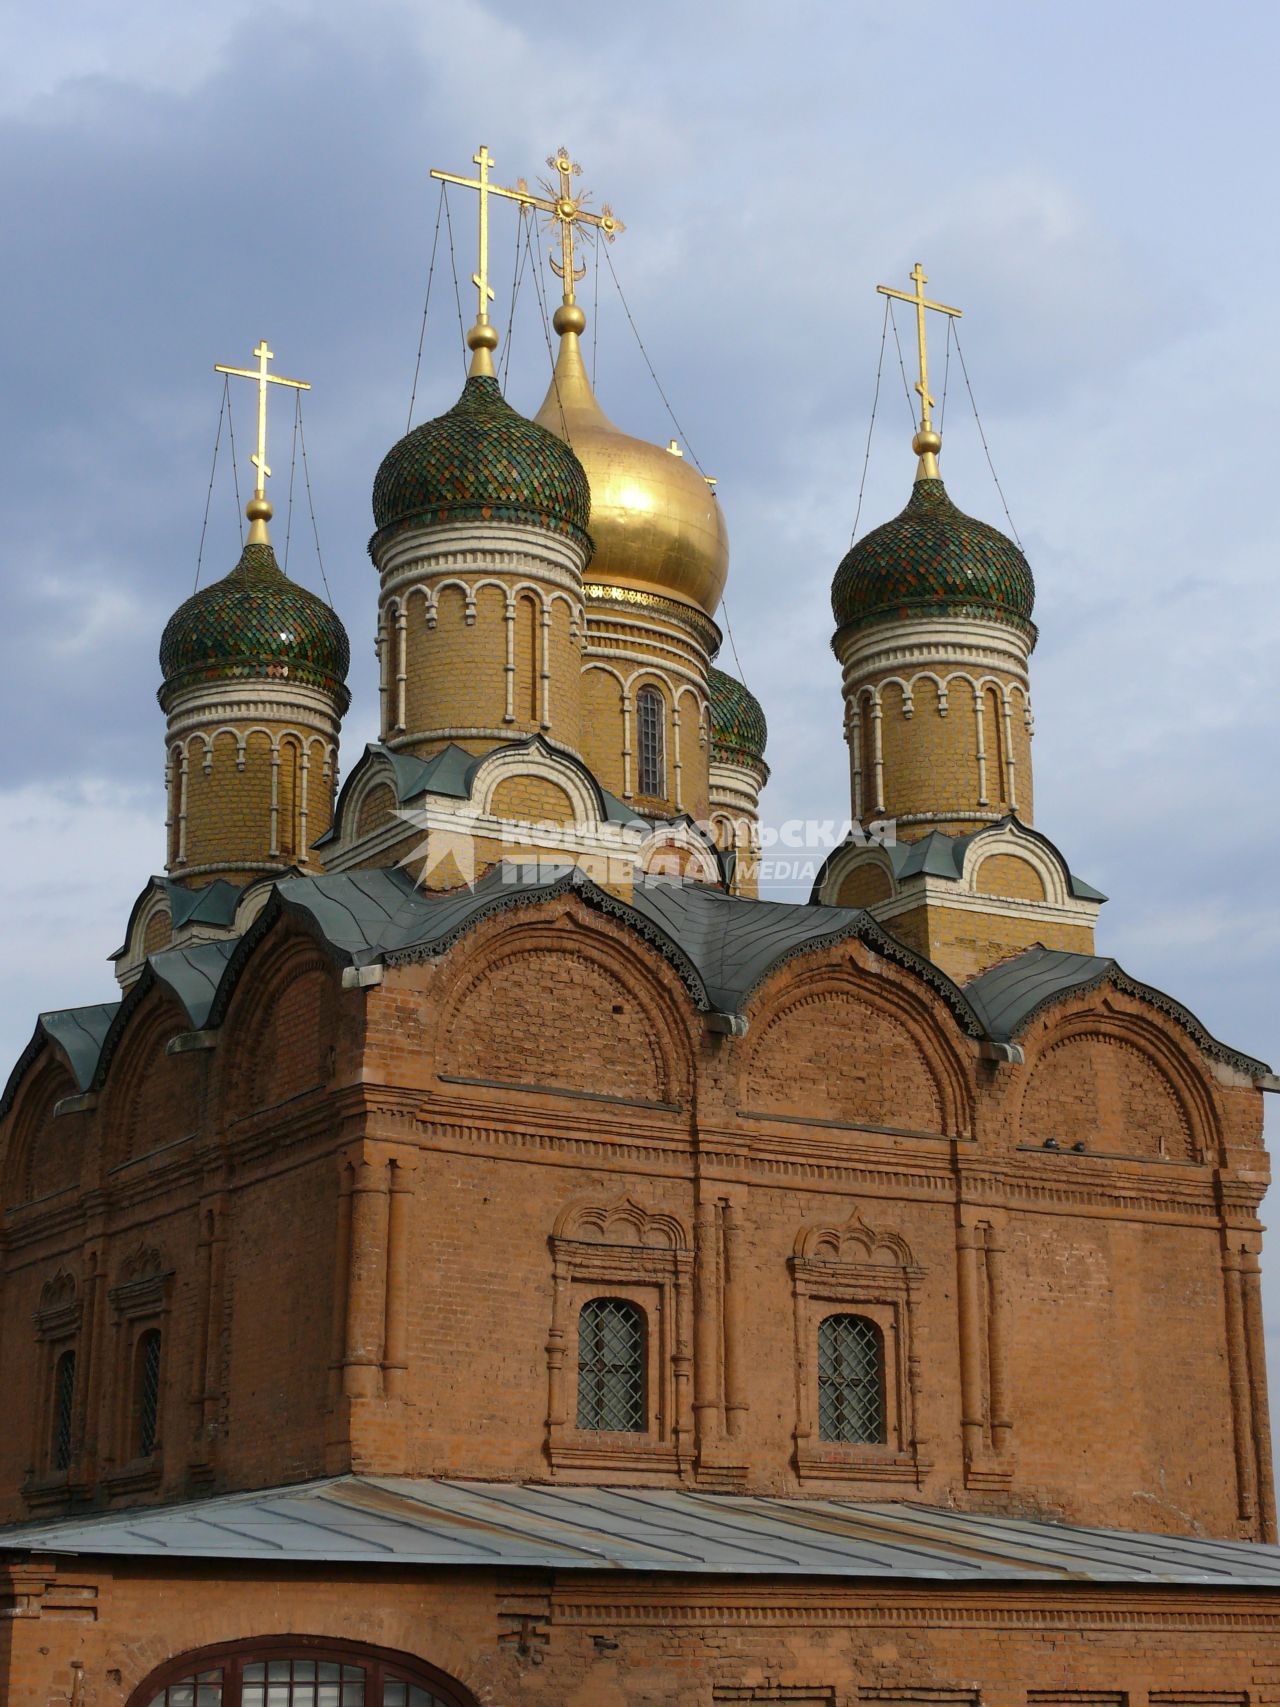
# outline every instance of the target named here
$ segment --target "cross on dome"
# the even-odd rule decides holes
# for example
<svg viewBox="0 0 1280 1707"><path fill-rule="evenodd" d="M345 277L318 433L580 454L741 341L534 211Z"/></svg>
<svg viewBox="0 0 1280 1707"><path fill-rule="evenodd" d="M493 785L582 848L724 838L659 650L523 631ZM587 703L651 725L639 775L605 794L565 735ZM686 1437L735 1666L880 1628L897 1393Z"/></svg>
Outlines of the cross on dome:
<svg viewBox="0 0 1280 1707"><path fill-rule="evenodd" d="M257 369L241 368L215 363L215 371L256 381L258 385L258 415L257 448L250 458L256 472L255 494L246 507L246 516L251 522L248 544L269 544L266 524L274 511L265 496L265 480L272 472L266 461L267 409L267 388L269 384L279 384L299 391L311 389L311 384L268 372L267 363L275 357L265 339L260 339L252 354L259 359Z"/></svg>
<svg viewBox="0 0 1280 1707"><path fill-rule="evenodd" d="M916 309L918 342L919 378L915 388L921 399L921 427L913 439L913 448L922 461L918 477L939 478L936 456L942 440L932 427L931 411L934 400L928 389L926 310L932 310L953 318L961 317L962 310L926 299L923 287L928 280L918 260L909 276L915 284L915 293L908 293L882 285L877 285L877 291L887 297L911 303Z"/></svg>

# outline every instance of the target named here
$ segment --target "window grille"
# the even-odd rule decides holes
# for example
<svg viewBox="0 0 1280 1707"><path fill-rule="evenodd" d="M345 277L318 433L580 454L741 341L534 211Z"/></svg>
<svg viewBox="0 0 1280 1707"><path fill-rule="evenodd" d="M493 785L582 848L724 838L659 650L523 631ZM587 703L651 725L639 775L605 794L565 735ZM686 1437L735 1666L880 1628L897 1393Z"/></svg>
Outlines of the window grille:
<svg viewBox="0 0 1280 1707"><path fill-rule="evenodd" d="M72 1452L73 1407L75 1387L75 1352L68 1350L59 1355L55 1366L52 1447L53 1467L55 1471L65 1471L70 1467Z"/></svg>
<svg viewBox="0 0 1280 1707"><path fill-rule="evenodd" d="M171 1669L179 1674L160 1686L147 1684L132 1698L130 1707L458 1707L459 1698L451 1691L443 1695L425 1680L413 1681L412 1673L392 1656L380 1657L304 1642L295 1647L277 1639L261 1643L245 1642L226 1652L205 1651L184 1674L181 1661Z"/></svg>
<svg viewBox="0 0 1280 1707"><path fill-rule="evenodd" d="M646 1430L645 1372L644 1367L645 1337L643 1315L637 1306L622 1300L605 1298L588 1301L581 1310L579 1321L579 1368L577 1426L586 1430L640 1433Z"/></svg>
<svg viewBox="0 0 1280 1707"><path fill-rule="evenodd" d="M665 794L665 764L664 741L665 705L661 694L656 688L646 687L640 690L636 698L637 740L639 763L638 792L643 796L657 797Z"/></svg>
<svg viewBox="0 0 1280 1707"><path fill-rule="evenodd" d="M367 1675L365 1667L336 1661L284 1657L244 1664L240 1707L374 1707L367 1697Z"/></svg>
<svg viewBox="0 0 1280 1707"><path fill-rule="evenodd" d="M224 1675L221 1668L212 1668L177 1680L158 1692L151 1701L150 1707L224 1707Z"/></svg>
<svg viewBox="0 0 1280 1707"><path fill-rule="evenodd" d="M155 1452L158 1444L161 1348L161 1335L158 1329L149 1329L140 1336L135 1351L135 1388L136 1452L139 1457L149 1457Z"/></svg>
<svg viewBox="0 0 1280 1707"><path fill-rule="evenodd" d="M872 1321L858 1315L835 1315L822 1320L818 1332L818 1362L819 1436L821 1440L854 1443L879 1443L885 1440L885 1418L883 1388L883 1346L880 1331Z"/></svg>

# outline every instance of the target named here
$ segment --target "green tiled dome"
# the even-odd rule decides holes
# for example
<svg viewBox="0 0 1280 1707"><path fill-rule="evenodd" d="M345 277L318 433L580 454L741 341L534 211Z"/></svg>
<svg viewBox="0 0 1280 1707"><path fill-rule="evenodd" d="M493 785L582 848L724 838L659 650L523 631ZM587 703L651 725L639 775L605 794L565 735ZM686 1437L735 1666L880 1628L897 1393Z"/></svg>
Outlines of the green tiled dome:
<svg viewBox="0 0 1280 1707"><path fill-rule="evenodd" d="M760 703L740 681L725 672L713 667L708 678L714 756L730 763L740 762L745 759L762 764L767 738L767 723Z"/></svg>
<svg viewBox="0 0 1280 1707"><path fill-rule="evenodd" d="M288 578L279 567L270 544L248 544L233 572L189 598L171 617L161 639L160 656L165 692L209 681L263 678L301 682L334 694L344 712L350 697L344 685L350 662L348 637L338 616L324 601Z"/></svg>
<svg viewBox="0 0 1280 1707"><path fill-rule="evenodd" d="M375 477L373 492L374 544L389 533L416 525L489 518L530 523L589 543L590 492L585 473L571 448L560 438L517 413L505 402L495 377L469 377L457 405L443 415L414 429L388 452Z"/></svg>
<svg viewBox="0 0 1280 1707"><path fill-rule="evenodd" d="M926 615L940 612L998 618L1033 634L1034 581L1027 560L1015 544L996 529L959 511L948 497L941 479L916 480L907 506L898 516L867 534L850 549L837 570L832 587L833 612L838 627L901 616Z"/></svg>

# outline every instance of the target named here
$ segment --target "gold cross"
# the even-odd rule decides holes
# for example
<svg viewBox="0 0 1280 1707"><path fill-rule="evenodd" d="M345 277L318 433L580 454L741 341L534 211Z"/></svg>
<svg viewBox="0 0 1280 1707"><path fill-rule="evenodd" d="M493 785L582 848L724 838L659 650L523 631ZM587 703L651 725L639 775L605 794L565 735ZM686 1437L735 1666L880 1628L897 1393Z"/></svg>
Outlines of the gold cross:
<svg viewBox="0 0 1280 1707"><path fill-rule="evenodd" d="M481 170L478 180L433 170L432 177L479 191L481 200L481 277L472 276L481 292L481 324L486 319L484 291L487 286L487 195L497 195L547 214L561 226L561 253L558 261L552 254L552 267L563 282L565 303L573 304L575 283L585 275L585 265L577 266L574 245L574 225L581 223L597 227L610 243L626 227L606 203L598 214L585 208L586 194L572 195L572 178L581 175L581 168L563 147L546 162L558 174L558 184L542 181L543 196L532 193L522 178L513 189L489 182L486 169L494 163L483 146L475 159Z"/></svg>
<svg viewBox="0 0 1280 1707"><path fill-rule="evenodd" d="M259 364L256 370L215 364L215 371L256 380L259 388L257 449L250 459L257 472L255 499L260 503L265 500L265 479L272 473L266 461L267 386L272 382L301 391L311 389L310 384L267 372L267 364L274 354L263 339L252 352ZM270 519L270 509L262 520Z"/></svg>
<svg viewBox="0 0 1280 1707"><path fill-rule="evenodd" d="M479 197L479 270L471 276L478 293L477 325L488 324L488 303L494 300L494 291L489 287L488 272L488 196L492 193L511 197L514 193L489 183L488 171L496 162L489 153L486 145L482 144L473 159L479 170L478 178L472 179L433 169L430 174L432 178L477 190Z"/></svg>
<svg viewBox="0 0 1280 1707"><path fill-rule="evenodd" d="M585 275L586 265L576 266L574 228L579 222L595 226L610 243L625 227L606 203L598 214L585 209L586 192L572 196L572 178L581 175L582 167L572 160L567 150L563 146L545 162L558 174L558 184L542 181L545 199L530 195L525 185L520 185L526 203L550 215L561 226L561 255L559 261L552 253L551 262L553 270L562 279L564 304L574 304L576 282Z"/></svg>
<svg viewBox="0 0 1280 1707"><path fill-rule="evenodd" d="M923 288L928 279L918 261L909 275L916 285L915 293L906 293L881 285L877 286L878 293L911 303L916 307L920 378L915 388L921 397L921 437L928 435L930 439L938 437L932 431L931 408L934 401L928 389L927 348L925 310L933 310L954 318L961 317L961 310L925 299ZM935 453L939 446L929 444L917 454L927 455Z"/></svg>

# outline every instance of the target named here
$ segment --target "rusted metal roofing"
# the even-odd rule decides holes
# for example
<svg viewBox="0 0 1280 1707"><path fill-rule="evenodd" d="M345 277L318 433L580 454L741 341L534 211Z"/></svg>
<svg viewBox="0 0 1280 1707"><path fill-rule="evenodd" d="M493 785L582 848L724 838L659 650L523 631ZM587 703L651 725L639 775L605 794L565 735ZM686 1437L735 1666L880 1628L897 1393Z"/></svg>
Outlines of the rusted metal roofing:
<svg viewBox="0 0 1280 1707"><path fill-rule="evenodd" d="M144 1560L185 1559L315 1562L376 1567L447 1566L803 1577L934 1579L953 1582L1077 1582L1280 1589L1280 1546L1089 1528L1020 1518L986 1516L909 1503L777 1498L630 1488L572 1487L349 1476L293 1486L0 1530L0 1551L126 1556Z"/></svg>

